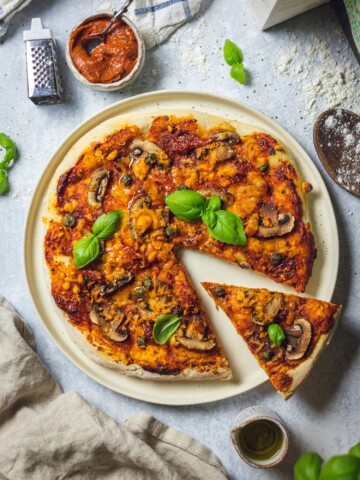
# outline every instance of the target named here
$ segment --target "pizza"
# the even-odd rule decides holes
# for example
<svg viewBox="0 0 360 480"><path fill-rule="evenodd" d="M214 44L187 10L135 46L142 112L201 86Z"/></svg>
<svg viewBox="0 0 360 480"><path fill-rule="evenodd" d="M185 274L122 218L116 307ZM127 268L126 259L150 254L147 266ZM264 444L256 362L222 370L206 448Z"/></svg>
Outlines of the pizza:
<svg viewBox="0 0 360 480"><path fill-rule="evenodd" d="M63 312L70 335L91 358L122 373L152 379L231 379L230 367L188 276L176 253L179 247L193 249L255 271L303 292L310 277L316 253L305 195L312 187L300 178L289 154L279 142L269 134L240 123L197 112L175 111L117 117L103 123L79 139L67 154L53 177L44 221L45 225L44 253L50 277L51 293L57 307ZM242 221L246 239L245 245L233 245L214 238L203 222L186 222L172 214L166 204L166 197L182 189L197 192L205 199L216 198L225 212L230 212ZM96 242L96 259L79 268L74 261L74 247L81 239L89 237L99 218L114 211L121 211L122 217L119 228L112 237ZM154 340L154 325L164 316L177 316L176 330L163 345Z"/></svg>
<svg viewBox="0 0 360 480"><path fill-rule="evenodd" d="M305 297L277 292L272 292L266 289L257 289L211 283L203 283L204 288L213 298L215 302L227 315L259 364L265 371L276 390L286 399L290 397L307 376L334 333L341 310L341 306L328 302ZM269 328L270 324L275 332L273 337ZM281 336L277 339L280 330Z"/></svg>

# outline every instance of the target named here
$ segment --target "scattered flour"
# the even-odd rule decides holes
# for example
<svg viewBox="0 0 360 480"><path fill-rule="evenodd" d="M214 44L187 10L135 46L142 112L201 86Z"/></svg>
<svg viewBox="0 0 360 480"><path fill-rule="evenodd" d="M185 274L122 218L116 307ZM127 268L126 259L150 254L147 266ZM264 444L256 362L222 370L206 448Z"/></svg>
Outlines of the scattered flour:
<svg viewBox="0 0 360 480"><path fill-rule="evenodd" d="M343 60L341 52L334 54L328 41L324 39L320 39L315 35L310 35L307 41L297 39L296 36L292 36L289 42L291 46L286 48L278 59L276 67L277 73L282 76L289 76L292 84L297 87L296 96L299 92L303 95L304 101L300 114L310 125L323 110L340 106L344 108L360 108L359 68L348 60Z"/></svg>

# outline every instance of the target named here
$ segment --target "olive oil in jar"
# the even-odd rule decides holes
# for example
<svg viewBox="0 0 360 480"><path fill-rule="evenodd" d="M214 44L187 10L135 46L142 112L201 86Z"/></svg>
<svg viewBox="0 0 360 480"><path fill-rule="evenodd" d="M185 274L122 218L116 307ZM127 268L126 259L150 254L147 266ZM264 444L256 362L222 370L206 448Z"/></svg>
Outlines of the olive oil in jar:
<svg viewBox="0 0 360 480"><path fill-rule="evenodd" d="M242 429L238 431L237 440L239 449L248 457L254 460L261 461L269 460L273 457L280 451L284 441L284 436L282 431L276 423L268 420L258 420L245 425Z"/></svg>

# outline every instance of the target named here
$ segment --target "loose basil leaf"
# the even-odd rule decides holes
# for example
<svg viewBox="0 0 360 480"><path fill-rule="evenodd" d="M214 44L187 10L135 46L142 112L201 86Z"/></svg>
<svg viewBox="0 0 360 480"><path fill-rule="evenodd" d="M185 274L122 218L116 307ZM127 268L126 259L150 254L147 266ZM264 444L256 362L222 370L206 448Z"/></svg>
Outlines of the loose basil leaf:
<svg viewBox="0 0 360 480"><path fill-rule="evenodd" d="M9 188L9 184L8 177L6 170L0 170L0 195L2 195L6 194Z"/></svg>
<svg viewBox="0 0 360 480"><path fill-rule="evenodd" d="M154 340L157 344L162 345L166 343L171 337L179 327L181 322L181 317L176 316L172 314L165 314L157 317L154 324L152 333Z"/></svg>
<svg viewBox="0 0 360 480"><path fill-rule="evenodd" d="M122 218L122 212L119 210L115 210L100 216L94 223L92 229L93 234L97 236L100 239L106 240L115 234L119 226L120 222Z"/></svg>
<svg viewBox="0 0 360 480"><path fill-rule="evenodd" d="M320 475L319 480L359 480L360 468L360 458L352 455L338 455L340 456L335 456L326 462L322 468Z"/></svg>
<svg viewBox="0 0 360 480"><path fill-rule="evenodd" d="M16 159L17 154L17 150L15 145L8 136L3 133L0 133L0 146L3 147L6 151L5 155L3 159L0 164L0 169L4 170L9 168L11 161Z"/></svg>
<svg viewBox="0 0 360 480"><path fill-rule="evenodd" d="M282 328L277 324L270 324L268 327L268 335L274 345L278 346L282 345L281 344L285 339L285 334Z"/></svg>
<svg viewBox="0 0 360 480"><path fill-rule="evenodd" d="M231 212L220 210L213 213L216 215L216 224L212 227L208 226L209 231L212 236L216 239L224 243L234 245L246 245L247 241L242 222L239 216Z"/></svg>
<svg viewBox="0 0 360 480"><path fill-rule="evenodd" d="M349 454L357 457L360 458L360 443L357 444L349 450Z"/></svg>
<svg viewBox="0 0 360 480"><path fill-rule="evenodd" d="M97 258L100 250L98 238L94 234L89 234L88 236L81 239L74 244L73 249L73 256L76 268L82 268Z"/></svg>
<svg viewBox="0 0 360 480"><path fill-rule="evenodd" d="M214 196L207 200L205 207L205 211L212 211L214 212L220 210L222 205L221 204L221 200L218 196Z"/></svg>
<svg viewBox="0 0 360 480"><path fill-rule="evenodd" d="M209 229L214 229L216 225L217 221L217 217L215 213L216 212L209 210L211 211L205 211L203 215L202 214L202 219Z"/></svg>
<svg viewBox="0 0 360 480"><path fill-rule="evenodd" d="M234 79L238 81L239 83L244 84L246 83L246 73L243 64L239 63L233 65L230 71L230 76Z"/></svg>
<svg viewBox="0 0 360 480"><path fill-rule="evenodd" d="M177 191L169 195L165 199L165 201L168 206L173 214L180 219L185 221L192 222L196 222L202 219L201 217L205 210L206 200L204 196L198 193L191 190L184 190L180 191Z"/></svg>
<svg viewBox="0 0 360 480"><path fill-rule="evenodd" d="M295 464L294 469L294 480L319 480L320 473L323 460L316 452L310 452L305 453L299 458Z"/></svg>
<svg viewBox="0 0 360 480"><path fill-rule="evenodd" d="M225 39L224 50L224 58L227 64L231 66L238 63L242 63L243 59L242 53L238 46L234 43L228 39L226 41Z"/></svg>

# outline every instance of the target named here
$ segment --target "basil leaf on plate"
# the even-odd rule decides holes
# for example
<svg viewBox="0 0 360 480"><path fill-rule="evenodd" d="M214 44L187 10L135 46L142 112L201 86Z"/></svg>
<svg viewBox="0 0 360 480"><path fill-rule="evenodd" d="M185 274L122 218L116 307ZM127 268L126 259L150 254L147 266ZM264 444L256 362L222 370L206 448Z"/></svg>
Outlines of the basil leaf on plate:
<svg viewBox="0 0 360 480"><path fill-rule="evenodd" d="M165 199L165 201L168 206L173 214L178 218L185 221L190 222L196 222L202 219L201 217L205 210L206 200L204 196L198 193L191 190L184 190L180 191L177 191L169 195Z"/></svg>
<svg viewBox="0 0 360 480"><path fill-rule="evenodd" d="M323 460L319 455L315 452L310 451L301 455L295 464L294 469L294 480L319 480L320 473Z"/></svg>
<svg viewBox="0 0 360 480"><path fill-rule="evenodd" d="M282 328L282 327L277 324L270 324L268 327L268 335L273 344L280 347L281 343L285 340L285 334Z"/></svg>
<svg viewBox="0 0 360 480"><path fill-rule="evenodd" d="M8 177L6 170L2 170L1 168L0 173L0 195L2 195L6 194L9 188L9 184Z"/></svg>
<svg viewBox="0 0 360 480"><path fill-rule="evenodd" d="M214 212L220 210L222 205L221 203L221 199L217 196L214 196L207 200L205 207L205 211L212 211Z"/></svg>
<svg viewBox="0 0 360 480"><path fill-rule="evenodd" d="M229 66L233 66L233 65L238 63L242 63L243 59L242 53L238 46L234 43L228 39L226 39L224 45L224 58L226 62Z"/></svg>
<svg viewBox="0 0 360 480"><path fill-rule="evenodd" d="M89 235L81 239L74 244L73 249L73 256L76 268L82 268L97 258L100 250L98 238L94 234L89 234Z"/></svg>
<svg viewBox="0 0 360 480"><path fill-rule="evenodd" d="M4 170L9 168L10 164L11 164L12 160L15 160L17 155L17 150L15 145L8 136L3 133L0 133L0 147L4 148L6 151L5 155L3 159L0 163L0 169Z"/></svg>
<svg viewBox="0 0 360 480"><path fill-rule="evenodd" d="M246 245L247 241L242 222L239 216L232 212L222 210L214 212L216 219L216 223L213 227L208 225L209 233L216 239L224 243L234 245Z"/></svg>
<svg viewBox="0 0 360 480"><path fill-rule="evenodd" d="M349 450L349 454L357 457L360 458L360 443L357 443L356 445Z"/></svg>
<svg viewBox="0 0 360 480"><path fill-rule="evenodd" d="M122 218L122 212L119 210L115 210L100 216L94 223L92 229L93 234L97 236L100 239L106 240L115 234L119 226L120 222Z"/></svg>
<svg viewBox="0 0 360 480"><path fill-rule="evenodd" d="M242 63L238 63L233 65L230 71L230 76L234 79L238 81L239 83L244 84L246 83L246 73L244 67Z"/></svg>
<svg viewBox="0 0 360 480"><path fill-rule="evenodd" d="M216 212L209 210L211 211L205 211L202 217L203 222L207 225L208 229L213 229L215 226L217 222L217 217L215 213Z"/></svg>
<svg viewBox="0 0 360 480"><path fill-rule="evenodd" d="M179 327L181 322L181 317L171 314L166 314L160 316L156 318L153 328L152 334L155 342L160 345L164 344L169 340Z"/></svg>

